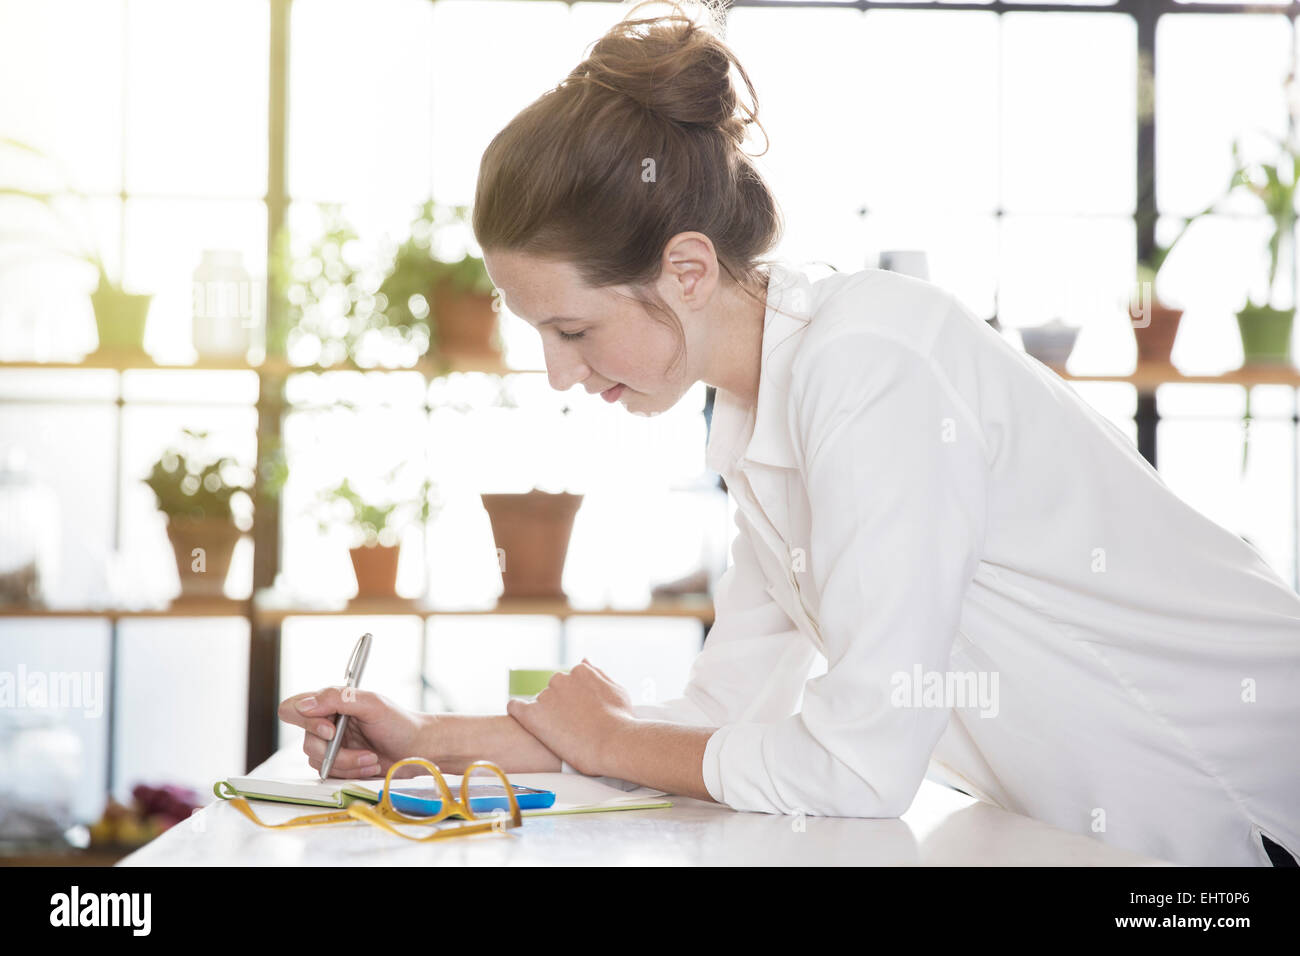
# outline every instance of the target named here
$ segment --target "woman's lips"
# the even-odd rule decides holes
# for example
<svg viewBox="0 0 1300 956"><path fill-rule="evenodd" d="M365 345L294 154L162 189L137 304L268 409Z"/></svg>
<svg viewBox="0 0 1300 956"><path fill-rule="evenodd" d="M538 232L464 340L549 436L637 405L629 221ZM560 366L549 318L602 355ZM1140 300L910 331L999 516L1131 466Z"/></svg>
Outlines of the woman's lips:
<svg viewBox="0 0 1300 956"><path fill-rule="evenodd" d="M602 398L611 403L617 400L626 386L620 383L601 393Z"/></svg>

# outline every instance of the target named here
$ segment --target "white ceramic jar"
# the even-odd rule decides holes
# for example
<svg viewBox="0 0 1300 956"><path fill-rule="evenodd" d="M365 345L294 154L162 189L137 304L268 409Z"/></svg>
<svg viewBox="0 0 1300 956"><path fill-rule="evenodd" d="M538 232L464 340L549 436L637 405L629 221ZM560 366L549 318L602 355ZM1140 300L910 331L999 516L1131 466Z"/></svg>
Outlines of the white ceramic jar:
<svg viewBox="0 0 1300 956"><path fill-rule="evenodd" d="M205 250L192 278L193 298L193 345L200 357L243 359L252 344L252 330L257 313L253 282L242 261L242 254L236 250Z"/></svg>

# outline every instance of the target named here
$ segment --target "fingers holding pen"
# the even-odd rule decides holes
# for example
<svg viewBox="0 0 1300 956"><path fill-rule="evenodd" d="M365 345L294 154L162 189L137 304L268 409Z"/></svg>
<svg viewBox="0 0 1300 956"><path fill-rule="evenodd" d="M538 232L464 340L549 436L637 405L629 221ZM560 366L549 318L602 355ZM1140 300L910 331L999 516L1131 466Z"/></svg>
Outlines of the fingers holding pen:
<svg viewBox="0 0 1300 956"><path fill-rule="evenodd" d="M369 749L340 747L334 759L330 773L330 777L372 777L380 775L380 761L378 755ZM328 740L310 731L305 732L303 749L308 758L309 765L318 772L322 766L328 745Z"/></svg>

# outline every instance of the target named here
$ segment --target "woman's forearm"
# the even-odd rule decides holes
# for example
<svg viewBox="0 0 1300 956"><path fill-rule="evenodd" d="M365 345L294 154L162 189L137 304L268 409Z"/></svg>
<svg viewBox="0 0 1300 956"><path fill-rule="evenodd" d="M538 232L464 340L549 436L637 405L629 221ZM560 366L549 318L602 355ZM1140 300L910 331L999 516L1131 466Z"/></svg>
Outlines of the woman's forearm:
<svg viewBox="0 0 1300 956"><path fill-rule="evenodd" d="M628 722L612 742L599 773L671 793L713 802L703 780L704 749L716 728L690 726L663 721L637 719ZM467 765L476 760L490 760L507 773L556 772L562 770L562 760L510 715L426 714L426 726L421 738L420 753L448 773L462 774Z"/></svg>
<svg viewBox="0 0 1300 956"><path fill-rule="evenodd" d="M505 773L557 772L562 769L561 760L509 715L426 714L427 721L421 742L421 754L434 762L447 773L462 774L466 766L476 760L487 760L497 764Z"/></svg>
<svg viewBox="0 0 1300 956"><path fill-rule="evenodd" d="M703 775L704 748L717 728L691 726L663 721L637 719L628 723L609 747L604 763L603 774L674 794L715 802L705 786Z"/></svg>

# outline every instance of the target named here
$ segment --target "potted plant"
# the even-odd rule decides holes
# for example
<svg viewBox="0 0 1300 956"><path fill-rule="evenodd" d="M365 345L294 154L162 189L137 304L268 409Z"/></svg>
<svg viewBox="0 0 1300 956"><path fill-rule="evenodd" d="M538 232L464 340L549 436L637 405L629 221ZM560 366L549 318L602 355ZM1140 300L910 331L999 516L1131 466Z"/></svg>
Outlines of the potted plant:
<svg viewBox="0 0 1300 956"><path fill-rule="evenodd" d="M127 292L121 284L110 277L98 249L92 242L88 247L76 244L62 252L94 265L97 273L97 286L90 296L98 334L98 345L95 355L111 359L138 359L144 357L144 335L149 310L153 296L149 294ZM41 203L62 222L71 237L76 231L54 204L60 196L71 195L85 200L84 194L68 186L66 178L60 173L64 187L57 191L44 192L0 185L0 196L15 196ZM54 161L38 148L11 138L0 138L0 145L31 154L54 165Z"/></svg>
<svg viewBox="0 0 1300 956"><path fill-rule="evenodd" d="M276 233L268 263L268 276L279 298L288 304L284 329L268 330L267 354L287 354L292 364L331 367L351 363L358 367L413 367L429 348L429 329L425 319L407 312L390 311L387 297L379 291L385 273L382 261L364 244L337 204L321 206L324 221L321 233L302 250L294 251L295 240L286 226Z"/></svg>
<svg viewBox="0 0 1300 956"><path fill-rule="evenodd" d="M1233 142L1234 174L1227 194L1244 193L1257 198L1273 223L1268 245L1269 257L1268 288L1271 297L1277 277L1281 250L1285 245L1289 257L1294 258L1293 238L1296 221L1295 204L1298 179L1300 175L1300 147L1294 140L1269 137L1279 149L1273 162L1241 162L1239 140ZM1273 308L1270 298L1258 304L1249 296L1245 306L1236 313L1242 341L1244 358L1243 365L1291 365L1290 341L1295 311L1295 274L1292 268L1291 306L1284 308Z"/></svg>
<svg viewBox="0 0 1300 956"><path fill-rule="evenodd" d="M1300 169L1300 146L1290 137L1284 139L1267 135L1278 151L1272 161L1242 161L1240 139L1234 139L1232 149L1234 170L1225 193L1210 208L1234 195L1243 194L1257 199L1273 223L1269 239L1268 298L1258 303L1248 294L1246 304L1235 313L1243 349L1243 368L1254 366L1292 366L1290 343L1295 313L1296 281L1294 266L1290 268L1291 280L1290 307L1279 308L1272 306L1282 248L1288 249L1288 259L1294 260L1293 238L1296 223L1295 202ZM1246 385L1242 471L1246 469L1249 449L1251 416L1251 387Z"/></svg>
<svg viewBox="0 0 1300 956"><path fill-rule="evenodd" d="M425 529L438 506L434 485L424 477L415 496L401 497L386 493L362 494L347 477L338 484L318 493L316 505L318 523L322 533L335 524L342 523L348 527L351 535L349 553L357 583L357 598L394 597L403 531L410 522L417 521ZM391 485L402 465L398 465L385 476L384 482Z"/></svg>
<svg viewBox="0 0 1300 956"><path fill-rule="evenodd" d="M1174 307L1161 299L1157 285L1158 276L1172 251L1194 222L1210 213L1217 203L1213 203L1205 209L1189 217L1182 217L1182 228L1168 246L1156 243L1149 258L1139 258L1137 265L1137 299L1129 306L1130 322L1136 341L1139 365L1171 366L1172 351L1183 314L1183 309ZM1153 213L1145 212L1138 217L1139 226L1150 224Z"/></svg>
<svg viewBox="0 0 1300 956"><path fill-rule="evenodd" d="M180 447L169 447L155 463L145 482L156 494L159 509L166 515L168 535L176 558L182 599L222 597L233 550L244 531L236 521L232 501L239 498L250 504L251 476L231 456L213 457L204 453L203 446L207 440L207 432L186 429Z"/></svg>
<svg viewBox="0 0 1300 956"><path fill-rule="evenodd" d="M1246 191L1261 201L1273 224L1268 244L1269 256L1268 290L1271 296L1277 276L1281 249L1285 243L1290 260L1294 260L1295 198L1300 169L1300 154L1294 141L1271 137L1280 150L1275 162L1240 163L1240 141L1234 140L1233 155L1236 166L1230 191ZM1247 303L1236 314L1243 350L1243 366L1272 366L1291 367L1291 338L1295 312L1296 283L1294 265L1291 270L1291 305L1286 308L1274 308L1268 299L1258 304L1248 297ZM1252 419L1251 412L1251 387L1247 384L1244 413L1242 474L1247 468Z"/></svg>
<svg viewBox="0 0 1300 956"><path fill-rule="evenodd" d="M429 199L411 223L408 238L396 249L379 293L386 302L385 312L393 323L411 323L427 318L431 324L431 349L445 369L451 356L461 356L479 360L500 360L501 350L494 288L482 259L467 252L458 259L440 257L436 249L439 231L469 224L467 206L442 206Z"/></svg>
<svg viewBox="0 0 1300 956"><path fill-rule="evenodd" d="M481 498L489 517L503 583L502 599L529 598L565 598L561 579L575 517L584 496L567 492L549 493L534 488L525 493L482 493Z"/></svg>
<svg viewBox="0 0 1300 956"><path fill-rule="evenodd" d="M360 367L397 364L410 367L427 354L440 373L450 370L449 356L464 356L479 361L500 361L495 291L481 259L468 253L455 260L439 258L434 249L438 231L464 221L468 213L463 206L439 207L430 199L411 222L409 237L385 256L367 249L337 205L322 206L325 221L322 233L308 248L295 255L289 230L283 228L274 240L268 274L288 306L288 329L282 345L294 363L332 366L348 360ZM268 342L268 352L280 343Z"/></svg>
<svg viewBox="0 0 1300 956"><path fill-rule="evenodd" d="M558 487L565 478L556 468L556 462L566 460L563 436L558 447L543 425L526 421L515 425L515 436L541 435L544 439L531 450L521 449L517 462L525 473L532 472L534 486L523 493L481 493L480 497L489 518L503 584L502 599L531 598L565 598L561 580L575 518L584 496L567 492L548 493L537 486ZM497 376L498 392L495 404L509 410L503 414L513 417L524 413L505 378ZM566 424L569 407L565 404L560 410ZM548 417L553 413L545 411L542 417Z"/></svg>

